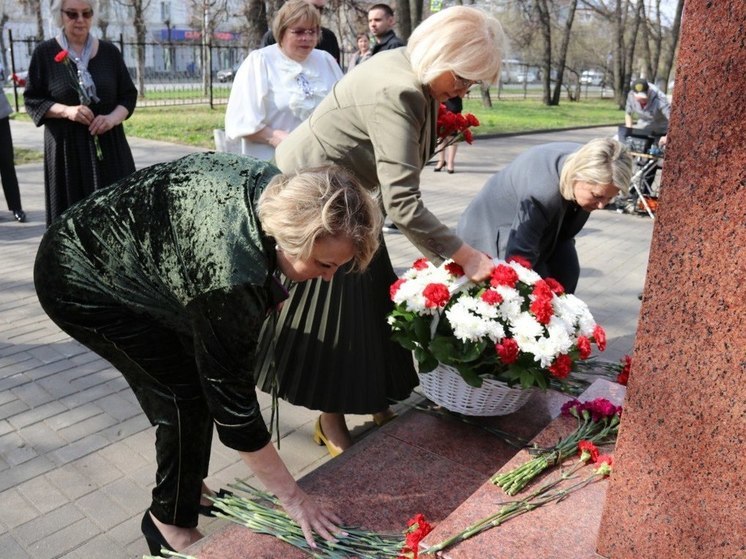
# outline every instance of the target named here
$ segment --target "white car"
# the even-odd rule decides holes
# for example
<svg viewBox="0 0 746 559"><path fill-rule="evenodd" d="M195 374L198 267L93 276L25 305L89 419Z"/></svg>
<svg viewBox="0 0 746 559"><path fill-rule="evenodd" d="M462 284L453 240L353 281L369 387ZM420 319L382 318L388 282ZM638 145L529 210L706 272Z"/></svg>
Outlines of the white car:
<svg viewBox="0 0 746 559"><path fill-rule="evenodd" d="M582 85L588 85L599 86L603 84L604 80L604 74L601 72L593 70L587 70L582 72L579 82Z"/></svg>

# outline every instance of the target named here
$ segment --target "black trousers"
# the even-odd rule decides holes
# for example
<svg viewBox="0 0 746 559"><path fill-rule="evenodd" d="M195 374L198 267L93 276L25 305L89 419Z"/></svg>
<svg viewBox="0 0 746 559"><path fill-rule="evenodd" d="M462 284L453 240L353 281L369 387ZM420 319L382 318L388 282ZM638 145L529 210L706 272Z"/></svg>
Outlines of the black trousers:
<svg viewBox="0 0 746 559"><path fill-rule="evenodd" d="M43 240L37 258L34 278L39 301L47 314L66 333L107 360L123 374L151 423L156 426L156 444L157 469L150 510L162 522L183 527L195 527L197 523L202 480L207 477L213 429L213 421L205 400L188 338L162 326L150 317L132 312L108 296L104 287L91 280L90 269L59 258L62 248Z"/></svg>
<svg viewBox="0 0 746 559"><path fill-rule="evenodd" d="M535 271L545 278L552 277L561 283L567 293L574 294L579 280L580 270L579 261L574 239L558 240L553 252L546 261L538 264Z"/></svg>
<svg viewBox="0 0 746 559"><path fill-rule="evenodd" d="M14 211L21 210L22 208L19 186L14 164L14 153L9 121L8 117L0 119L0 177L4 194L9 210Z"/></svg>

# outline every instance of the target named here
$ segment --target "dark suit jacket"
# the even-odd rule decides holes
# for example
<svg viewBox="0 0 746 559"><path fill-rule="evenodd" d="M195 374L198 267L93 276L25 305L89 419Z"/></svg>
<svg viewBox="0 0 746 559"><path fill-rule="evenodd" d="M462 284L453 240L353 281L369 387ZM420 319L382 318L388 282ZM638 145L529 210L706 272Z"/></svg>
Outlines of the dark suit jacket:
<svg viewBox="0 0 746 559"><path fill-rule="evenodd" d="M457 230L465 242L490 255L504 259L509 256L518 255L525 257L536 267L545 262L552 254L558 241L571 239L582 229L590 214L571 201L562 198L559 188L560 173L568 155L578 150L582 145L570 142L543 144L526 150L502 170L490 178L461 216Z"/></svg>

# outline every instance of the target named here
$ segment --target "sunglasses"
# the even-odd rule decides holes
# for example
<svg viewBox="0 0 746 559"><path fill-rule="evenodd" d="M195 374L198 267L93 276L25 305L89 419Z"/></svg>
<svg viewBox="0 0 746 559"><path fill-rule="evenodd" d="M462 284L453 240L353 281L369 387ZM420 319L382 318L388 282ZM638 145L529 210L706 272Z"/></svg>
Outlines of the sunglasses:
<svg viewBox="0 0 746 559"><path fill-rule="evenodd" d="M81 18L88 20L92 18L93 14L93 10L87 10L82 12L78 12L73 10L64 10L64 9L60 11L71 20L77 20Z"/></svg>

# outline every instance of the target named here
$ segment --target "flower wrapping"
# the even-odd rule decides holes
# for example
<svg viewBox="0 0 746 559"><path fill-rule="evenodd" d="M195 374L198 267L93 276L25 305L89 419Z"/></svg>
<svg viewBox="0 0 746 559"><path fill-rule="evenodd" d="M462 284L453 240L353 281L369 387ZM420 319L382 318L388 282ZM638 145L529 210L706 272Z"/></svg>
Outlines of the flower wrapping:
<svg viewBox="0 0 746 559"><path fill-rule="evenodd" d="M602 327L596 324L586 304L573 295L565 293L561 285L553 279L542 279L525 260L496 260L490 279L480 283L469 282L460 266L450 260L438 267L422 257L390 287L390 295L395 307L388 319L395 340L414 353L421 373L431 372L440 362L455 367L468 384L479 388L485 376L506 382L510 386L547 388L551 380L564 381L578 361L588 358L594 342L600 351L605 348L606 338Z"/></svg>

